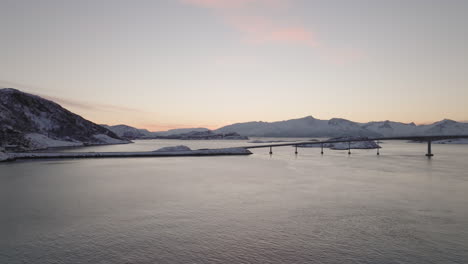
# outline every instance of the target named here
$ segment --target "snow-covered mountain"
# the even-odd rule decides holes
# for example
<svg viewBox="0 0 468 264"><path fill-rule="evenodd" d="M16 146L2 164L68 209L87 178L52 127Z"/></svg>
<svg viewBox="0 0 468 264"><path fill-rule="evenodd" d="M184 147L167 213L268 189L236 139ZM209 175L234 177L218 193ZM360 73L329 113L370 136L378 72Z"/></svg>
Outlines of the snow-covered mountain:
<svg viewBox="0 0 468 264"><path fill-rule="evenodd" d="M468 133L468 123L462 123L447 119L443 120L429 125L422 125L417 128L420 130L419 133L423 133L425 135L467 135Z"/></svg>
<svg viewBox="0 0 468 264"><path fill-rule="evenodd" d="M141 138L149 136L153 133L145 129L140 129L125 125L116 125L112 126L104 125L100 125L108 129L113 132L118 136L122 138L129 139L129 140Z"/></svg>
<svg viewBox="0 0 468 264"><path fill-rule="evenodd" d="M151 132L151 136L168 136L182 134L193 132L205 132L210 131L209 129L205 128L180 128L178 129L173 129L166 131L155 132Z"/></svg>
<svg viewBox="0 0 468 264"><path fill-rule="evenodd" d="M104 144L113 144L128 143L129 141L121 139L116 134L105 128L83 118L63 108L58 104L35 95L26 93L10 88L0 89L0 147L10 147L15 146L19 149L25 150L44 149L50 147L77 146Z"/></svg>
<svg viewBox="0 0 468 264"><path fill-rule="evenodd" d="M413 123L408 124L388 121L378 122L371 122L363 125L362 127L382 135L386 137L399 136L406 136L421 135L425 136L432 135L468 135L468 123L457 122L452 120L445 119L428 125L416 125Z"/></svg>
<svg viewBox="0 0 468 264"><path fill-rule="evenodd" d="M243 139L248 139L248 137L240 135L236 133L215 133L209 129L203 128L190 128L174 129L166 131L156 132L151 132L145 129L140 129L133 127L125 125L117 125L113 126L103 125L102 126L107 128L119 136L126 139L170 139L193 140L202 140L225 139L234 139L238 140Z"/></svg>
<svg viewBox="0 0 468 264"><path fill-rule="evenodd" d="M107 125L101 125L113 132L117 135L123 138L130 139L147 139L154 138L165 137L184 134L192 132L206 132L211 130L205 128L187 128L173 129L165 131L151 132L146 129L141 129L133 127L126 125L115 125L111 126Z"/></svg>
<svg viewBox="0 0 468 264"><path fill-rule="evenodd" d="M302 118L276 122L257 122L239 123L223 127L214 131L222 133L236 132L241 135L248 136L275 137L327 137L350 136L366 136L370 137L379 136L379 134L364 128L358 123L343 119L336 118L329 120L324 120L316 119L311 116Z"/></svg>
<svg viewBox="0 0 468 264"><path fill-rule="evenodd" d="M389 121L382 121L365 123L361 123L339 118L335 118L328 120L320 120L310 116L302 118L276 122L253 122L239 123L226 126L213 131L213 134L220 134L237 133L241 136L264 137L341 137L345 136L356 137L378 137L440 135L468 135L468 123L464 123L446 119L429 125L417 125L413 123L405 123ZM191 128L175 129L159 132L151 132L145 129L140 129L125 125L108 126L104 126L122 138L131 139L172 138L179 138L187 134L198 132L208 132L211 130L204 128Z"/></svg>
<svg viewBox="0 0 468 264"><path fill-rule="evenodd" d="M166 136L158 136L155 138L162 139L170 139L191 140L247 140L248 138L249 137L239 135L239 134L235 132L227 133L214 133L213 131L207 130L209 131L192 131L187 133L177 134L173 134Z"/></svg>
<svg viewBox="0 0 468 264"><path fill-rule="evenodd" d="M416 125L412 123L407 124L403 123L389 121L362 123L355 122L339 118L335 118L328 120L324 120L316 119L311 116L302 118L276 122L255 122L239 123L223 127L214 131L223 133L236 132L245 136L274 137L332 137L349 136L353 137L357 136L364 137L382 137L424 135L468 135L468 123L464 123L446 119L429 125Z"/></svg>
<svg viewBox="0 0 468 264"><path fill-rule="evenodd" d="M389 120L381 122L371 122L363 124L362 128L372 131L380 135L385 137L400 136L404 136L419 135L418 133L420 132L417 126L413 123L406 124L404 123L388 121Z"/></svg>

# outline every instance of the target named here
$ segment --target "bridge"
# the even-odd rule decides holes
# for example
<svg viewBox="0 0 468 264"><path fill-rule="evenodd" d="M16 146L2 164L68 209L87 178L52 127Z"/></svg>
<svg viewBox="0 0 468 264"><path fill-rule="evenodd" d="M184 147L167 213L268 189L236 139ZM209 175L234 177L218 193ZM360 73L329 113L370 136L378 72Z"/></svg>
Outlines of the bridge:
<svg viewBox="0 0 468 264"><path fill-rule="evenodd" d="M337 143L348 142L348 154L351 155L351 142L377 141L396 140L409 140L427 142L427 157L432 157L433 155L431 147L432 141L448 139L453 139L468 138L468 135L452 135L450 136L413 136L391 137L363 138L354 138L318 141L308 141L284 143L255 145L245 146L233 148L209 149L203 149L184 151L167 152L163 151L149 152L57 152L53 153L47 152L37 152L3 153L8 156L2 160L0 154L0 161L28 160L39 159L72 159L95 158L127 158L131 157L135 158L140 157L168 157L191 156L215 156L238 155L248 155L253 154L248 149L265 148L270 148L270 154L273 154L272 147L295 146L295 154L299 154L297 150L298 146L306 144L311 145L321 145L321 154L323 155L324 144L331 143ZM377 147L377 155L379 155L379 150Z"/></svg>
<svg viewBox="0 0 468 264"><path fill-rule="evenodd" d="M241 147L246 149L267 148L271 149L270 150L269 154L273 154L273 147L295 146L295 154L298 154L297 148L301 145L321 145L321 154L324 154L323 147L324 149L324 144L331 143L348 143L348 155L352 154L351 153L351 143L354 142L379 141L396 140L406 140L423 142L427 142L427 151L426 156L430 158L435 155L432 152L432 142L434 141L450 139L468 139L468 135L450 135L446 136L438 135L432 136L406 136L386 137L364 138L354 138L332 140L316 141L307 141L286 143L270 144L266 144ZM379 148L377 148L377 155L380 155Z"/></svg>

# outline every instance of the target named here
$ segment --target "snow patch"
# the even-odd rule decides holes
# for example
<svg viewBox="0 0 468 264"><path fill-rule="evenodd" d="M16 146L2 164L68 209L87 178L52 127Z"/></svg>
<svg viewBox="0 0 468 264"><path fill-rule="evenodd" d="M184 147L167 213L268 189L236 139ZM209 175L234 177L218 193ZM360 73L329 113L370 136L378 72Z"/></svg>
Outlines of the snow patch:
<svg viewBox="0 0 468 264"><path fill-rule="evenodd" d="M96 134L98 135L93 135L93 136L96 140L100 141L101 144L124 144L129 142L113 138L108 136L109 135L101 134Z"/></svg>
<svg viewBox="0 0 468 264"><path fill-rule="evenodd" d="M164 147L154 151L152 152L169 152L186 151L190 151L192 150L188 147L183 145L178 145L180 146L174 146Z"/></svg>
<svg viewBox="0 0 468 264"><path fill-rule="evenodd" d="M355 149L372 149L381 148L379 145L372 141L363 141L361 142L351 142L350 146L349 148L349 144L346 142L337 143L333 143L333 146L330 147L331 149L336 150L347 150L348 148Z"/></svg>
<svg viewBox="0 0 468 264"><path fill-rule="evenodd" d="M66 147L83 146L83 143L79 142L71 141L58 140L50 138L44 135L36 133L30 133L25 135L25 139L29 140L31 146L36 149L43 149L59 147Z"/></svg>
<svg viewBox="0 0 468 264"><path fill-rule="evenodd" d="M351 145L347 142L325 143L323 145L324 148L329 148L335 150L346 150L350 148L351 149L371 149L382 148L378 144L373 141L357 141L353 142L353 137L340 137L338 138L334 138L330 139L330 141L337 140L351 140ZM306 144L298 145L298 147L305 148L317 148L321 147L321 143L316 144L310 143L311 144ZM354 138L355 139L367 139L365 138Z"/></svg>
<svg viewBox="0 0 468 264"><path fill-rule="evenodd" d="M5 161L7 161L11 159L10 155L6 154L8 153L0 152L0 162Z"/></svg>
<svg viewBox="0 0 468 264"><path fill-rule="evenodd" d="M464 138L461 138L457 139L450 139L435 141L432 143L439 144L468 144L468 139Z"/></svg>

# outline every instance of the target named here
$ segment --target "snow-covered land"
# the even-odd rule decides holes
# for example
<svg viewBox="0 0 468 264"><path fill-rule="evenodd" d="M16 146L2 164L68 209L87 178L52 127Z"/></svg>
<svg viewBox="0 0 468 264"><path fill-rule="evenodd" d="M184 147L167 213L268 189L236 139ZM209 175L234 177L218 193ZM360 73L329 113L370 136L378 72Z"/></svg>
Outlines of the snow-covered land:
<svg viewBox="0 0 468 264"><path fill-rule="evenodd" d="M116 125L112 126L104 125L100 125L106 128L115 133L119 137L131 140L146 137L152 136L152 132L149 131L145 129L140 129L136 128L126 125Z"/></svg>
<svg viewBox="0 0 468 264"><path fill-rule="evenodd" d="M381 148L381 146L380 146L373 141L362 141L360 142L351 142L350 148L353 149L372 149ZM330 149L337 150L344 150L349 148L349 147L348 143L344 142L340 142L342 143L333 143Z"/></svg>
<svg viewBox="0 0 468 264"><path fill-rule="evenodd" d="M404 123L388 121L381 122L370 122L362 125L363 128L376 133L383 137L404 136L410 136L418 134L418 127L413 123L406 124Z"/></svg>
<svg viewBox="0 0 468 264"><path fill-rule="evenodd" d="M194 140L218 140L222 139L245 140L250 136L269 137L337 137L341 136L362 137L424 136L435 135L468 135L468 123L464 123L446 119L429 125L416 125L412 123L408 124L390 121L361 123L339 118L324 120L317 119L310 116L302 118L275 122L252 122L232 124L213 131L203 128L176 129L162 132L150 132L144 129L139 129L124 125L104 127L93 123L63 108L54 102L10 88L0 89L0 147L8 146L7 151L14 149L26 151L54 147L87 146L89 145L130 143L129 139L171 139ZM356 148L371 148L363 143L354 143ZM463 140L441 141L454 144L464 143ZM343 148L338 144L335 148ZM268 143L258 141L254 143Z"/></svg>
<svg viewBox="0 0 468 264"><path fill-rule="evenodd" d="M436 122L432 124L424 125L416 125L413 123L407 124L395 122L388 121L380 122L371 122L363 125L363 127L369 130L376 132L385 137L400 136L419 136L442 135L468 135L468 123L457 122L449 119L444 119L444 120Z"/></svg>
<svg viewBox="0 0 468 264"><path fill-rule="evenodd" d="M164 147L154 151L155 152L167 152L184 151L190 151L192 150L188 147L183 145L178 145L180 146L176 146Z"/></svg>
<svg viewBox="0 0 468 264"><path fill-rule="evenodd" d="M241 140L248 139L248 137L239 135L238 133L216 133L208 129L204 128L190 128L174 129L166 131L158 132L151 132L145 129L140 129L125 125L120 125L112 126L102 125L109 129L119 136L123 138L130 139L170 139L193 140Z"/></svg>
<svg viewBox="0 0 468 264"><path fill-rule="evenodd" d="M6 153L2 152L0 152L0 162L5 161L7 161L11 159L10 155Z"/></svg>
<svg viewBox="0 0 468 264"><path fill-rule="evenodd" d="M450 139L435 141L432 143L439 144L468 144L468 138L460 138L458 139Z"/></svg>
<svg viewBox="0 0 468 264"><path fill-rule="evenodd" d="M330 120L320 120L309 116L304 118L275 122L251 122L235 124L223 127L214 132L221 133L236 132L242 135L248 136L271 137L319 137L342 136L346 135L355 136L378 136L377 133L367 130L361 127L360 124L352 122L348 120L335 118Z"/></svg>
<svg viewBox="0 0 468 264"><path fill-rule="evenodd" d="M389 121L377 122L361 123L339 118L335 118L328 120L320 120L309 116L304 118L275 122L255 122L239 123L223 127L214 131L219 133L234 132L247 136L270 137L332 137L345 136L378 137L409 136L448 135L468 135L468 123L464 123L446 119L429 125L416 125L412 123L407 124L403 123Z"/></svg>
<svg viewBox="0 0 468 264"><path fill-rule="evenodd" d="M177 129L173 129L165 131L155 132L150 132L149 136L151 137L166 136L177 135L184 134L192 132L203 132L210 131L209 129L205 128L179 128Z"/></svg>
<svg viewBox="0 0 468 264"><path fill-rule="evenodd" d="M211 131L205 128L198 128L176 129L163 132L152 132L123 125L107 127L120 136L133 139L141 138L146 139L223 139L245 139L244 136L255 137L328 137L350 136L367 137L421 136L434 135L468 135L468 124L454 121L446 119L429 125L417 125L413 123L404 123L389 121L361 123L339 118L335 118L328 120L321 120L309 116L303 118L274 122L250 122L233 124ZM259 142L262 140L252 143L276 143L274 142ZM228 136L232 133L236 133L234 136Z"/></svg>
<svg viewBox="0 0 468 264"><path fill-rule="evenodd" d="M100 145L117 144L125 144L129 142L124 140L112 137L106 134L98 134L91 136L99 142L92 145Z"/></svg>
<svg viewBox="0 0 468 264"><path fill-rule="evenodd" d="M214 133L213 131L207 130L209 131L192 131L187 133L179 134L175 134L167 136L158 136L154 138L161 139L169 139L190 140L244 140L248 139L248 137L239 135L239 134L234 132L228 133Z"/></svg>
<svg viewBox="0 0 468 264"><path fill-rule="evenodd" d="M45 135L37 133L27 133L29 134L25 134L25 138L29 141L30 146L34 149L43 149L61 147L71 147L81 146L85 145L81 142L77 142L61 140L52 139L48 137Z"/></svg>
<svg viewBox="0 0 468 264"><path fill-rule="evenodd" d="M133 127L126 125L115 125L111 126L107 125L101 125L110 130L120 137L128 139L151 139L179 135L196 132L206 132L211 130L204 128L184 128L168 130L167 131L151 132L146 129L142 129Z"/></svg>
<svg viewBox="0 0 468 264"><path fill-rule="evenodd" d="M349 148L352 149L373 149L380 148L382 147L375 142L373 141L352 141L353 139L356 140L362 140L367 138L357 137L338 137L336 138L332 138L327 141L332 141L337 140L335 141L346 140L351 140L351 145L347 142L325 143L323 144L324 148L327 148L335 150L345 150ZM305 148L320 148L321 144L320 143L316 144L310 143L311 144L306 144L298 145L298 147Z"/></svg>
<svg viewBox="0 0 468 264"><path fill-rule="evenodd" d="M51 101L38 96L26 93L10 88L0 89L0 146L15 146L19 150L31 150L48 148L53 147L64 147L103 144L130 143L128 140L124 140L109 130L103 127L89 121L63 108L59 105Z"/></svg>

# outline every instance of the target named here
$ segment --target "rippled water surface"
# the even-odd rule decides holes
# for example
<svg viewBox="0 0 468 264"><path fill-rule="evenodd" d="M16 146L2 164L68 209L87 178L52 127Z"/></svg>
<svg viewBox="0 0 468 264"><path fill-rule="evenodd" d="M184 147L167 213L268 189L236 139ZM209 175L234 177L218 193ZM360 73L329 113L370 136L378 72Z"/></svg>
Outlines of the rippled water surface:
<svg viewBox="0 0 468 264"><path fill-rule="evenodd" d="M468 145L434 145L435 158L424 158L425 145L400 142L383 143L382 156L375 156L375 150L355 150L350 157L343 151L326 151L322 157L319 149L300 149L297 157L291 147L275 148L271 157L266 149L257 149L251 156L211 157L141 158L37 161L0 164L0 263L297 263L468 263ZM152 140L126 145L83 148L78 151L124 151L153 150L164 146L184 144L194 148L204 148L246 145L246 141L158 141Z"/></svg>

